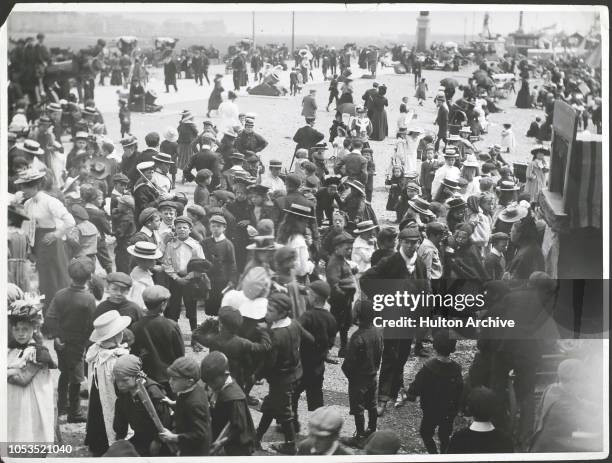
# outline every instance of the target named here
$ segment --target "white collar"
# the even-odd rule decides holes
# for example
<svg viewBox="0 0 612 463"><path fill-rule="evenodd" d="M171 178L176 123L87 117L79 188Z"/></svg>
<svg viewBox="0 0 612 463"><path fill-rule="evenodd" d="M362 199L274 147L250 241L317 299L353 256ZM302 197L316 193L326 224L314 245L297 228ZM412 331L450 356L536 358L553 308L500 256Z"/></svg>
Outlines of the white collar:
<svg viewBox="0 0 612 463"><path fill-rule="evenodd" d="M222 233L219 237L215 237L213 236L215 242L220 242L226 239L225 235L223 234Z"/></svg>
<svg viewBox="0 0 612 463"><path fill-rule="evenodd" d="M146 226L143 226L140 231L146 235L146 236L150 237L154 235L154 231L150 229Z"/></svg>
<svg viewBox="0 0 612 463"><path fill-rule="evenodd" d="M469 429L476 432L489 432L494 430L495 429L494 425L490 422L487 422L475 421L470 425Z"/></svg>
<svg viewBox="0 0 612 463"><path fill-rule="evenodd" d="M399 251L406 264L407 269L409 273L413 273L415 268L415 264L417 256L417 255L416 251L411 258L408 258L405 254L401 246Z"/></svg>
<svg viewBox="0 0 612 463"><path fill-rule="evenodd" d="M495 248L493 246L491 249L491 253L500 257L503 255Z"/></svg>
<svg viewBox="0 0 612 463"><path fill-rule="evenodd" d="M291 319L288 317L286 317L282 319L275 322L271 324L270 329L275 329L288 327L291 323Z"/></svg>

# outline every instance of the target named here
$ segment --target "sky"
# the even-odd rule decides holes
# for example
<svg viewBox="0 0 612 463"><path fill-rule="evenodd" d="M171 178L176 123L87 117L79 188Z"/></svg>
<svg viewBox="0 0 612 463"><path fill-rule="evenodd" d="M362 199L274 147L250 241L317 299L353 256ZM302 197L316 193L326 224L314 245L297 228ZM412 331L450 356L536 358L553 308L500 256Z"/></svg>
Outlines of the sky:
<svg viewBox="0 0 612 463"><path fill-rule="evenodd" d="M415 35L418 8L430 10L430 33L450 35L477 34L481 31L485 12L490 12L490 32L505 35L516 30L519 23L519 10L525 9L523 28L528 33L539 28L556 24L556 30L570 34L574 32L588 33L596 14L589 7L554 5L543 6L533 5L520 7L516 5L445 5L437 4L421 5L399 4L336 4L170 4L150 4L147 8L149 12L144 12L139 4L126 4L125 9L136 11L139 19L149 19L153 21L162 21L170 17L200 23L208 19L223 20L228 33L250 36L252 29L252 10L258 10L255 14L255 30L257 34L283 35L291 33L291 10L295 10L295 35L314 34L325 36L345 35L353 38L405 34ZM22 4L25 8L52 11L63 8L81 11L94 11L121 12L120 4L64 4L60 7L47 4ZM148 13L161 8L166 8L166 13Z"/></svg>

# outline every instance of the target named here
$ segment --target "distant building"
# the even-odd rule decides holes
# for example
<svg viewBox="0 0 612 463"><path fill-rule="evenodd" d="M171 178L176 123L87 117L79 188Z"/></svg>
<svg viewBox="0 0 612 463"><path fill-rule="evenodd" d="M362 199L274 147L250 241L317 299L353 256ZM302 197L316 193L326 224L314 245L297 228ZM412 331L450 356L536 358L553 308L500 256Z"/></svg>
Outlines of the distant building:
<svg viewBox="0 0 612 463"><path fill-rule="evenodd" d="M421 11L417 19L417 43L416 47L418 52L423 52L427 51L427 41L429 30L429 11Z"/></svg>

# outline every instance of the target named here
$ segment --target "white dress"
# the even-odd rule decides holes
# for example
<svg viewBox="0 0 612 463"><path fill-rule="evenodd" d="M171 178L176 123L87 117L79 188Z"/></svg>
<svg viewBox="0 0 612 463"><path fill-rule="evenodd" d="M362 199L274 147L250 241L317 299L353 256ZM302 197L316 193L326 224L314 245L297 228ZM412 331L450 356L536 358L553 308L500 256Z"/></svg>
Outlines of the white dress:
<svg viewBox="0 0 612 463"><path fill-rule="evenodd" d="M290 236L287 246L295 250L297 255L295 270L296 276L303 277L311 273L314 269L314 263L310 260L310 256L304 236L300 234Z"/></svg>
<svg viewBox="0 0 612 463"><path fill-rule="evenodd" d="M220 117L220 120L217 126L218 132L221 137L225 130L241 125L239 118L239 109L237 104L230 101L225 101L218 107L218 113Z"/></svg>
<svg viewBox="0 0 612 463"><path fill-rule="evenodd" d="M24 386L7 383L7 418L8 422L7 441L15 443L42 442L50 443L54 442L55 419L54 404L54 387L51 373L48 368L44 367L37 372L28 385ZM22 350L18 348L9 349L7 357L7 368L35 369L40 368L31 361L36 359L36 351L34 346L29 346L24 350L21 359L19 356Z"/></svg>
<svg viewBox="0 0 612 463"><path fill-rule="evenodd" d="M409 136L406 139L405 164L405 172L419 172L417 169L417 165L418 149L421 138L420 136L415 139Z"/></svg>

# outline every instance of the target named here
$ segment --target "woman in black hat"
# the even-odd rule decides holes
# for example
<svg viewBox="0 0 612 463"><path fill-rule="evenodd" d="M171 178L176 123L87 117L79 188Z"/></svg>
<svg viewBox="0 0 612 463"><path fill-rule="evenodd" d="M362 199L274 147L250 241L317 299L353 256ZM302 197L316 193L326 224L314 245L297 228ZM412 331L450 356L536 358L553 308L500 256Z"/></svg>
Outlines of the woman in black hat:
<svg viewBox="0 0 612 463"><path fill-rule="evenodd" d="M210 113L212 110L217 111L222 101L222 93L225 90L222 85L222 80L223 76L221 74L217 74L214 79L214 87L209 97L206 117L210 117Z"/></svg>

